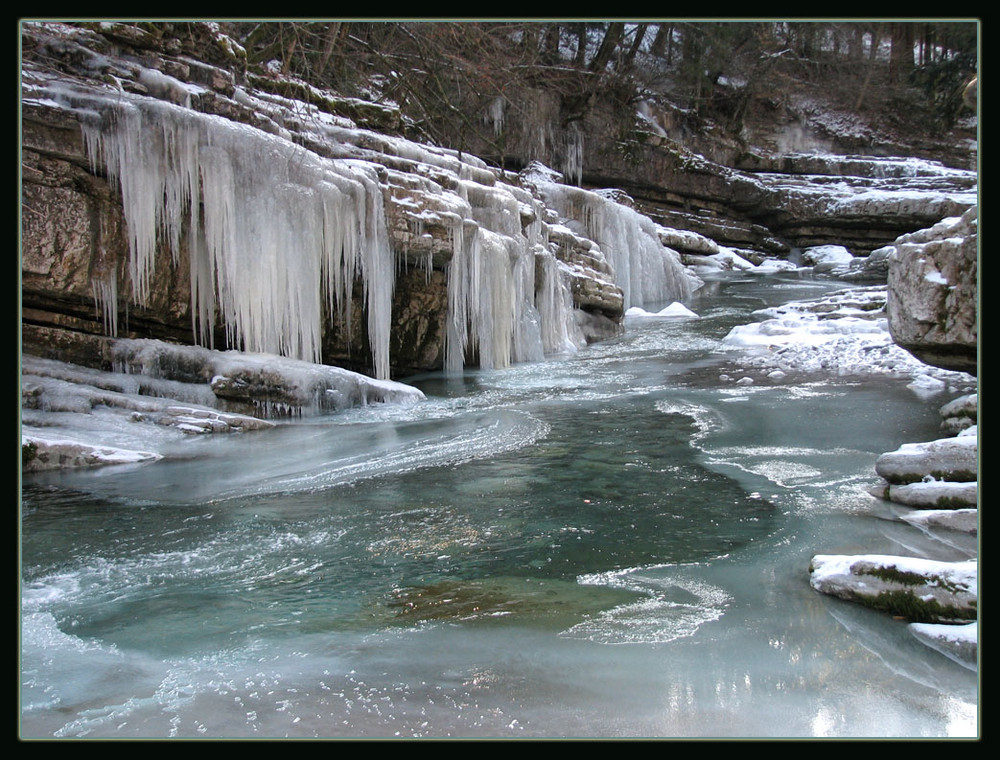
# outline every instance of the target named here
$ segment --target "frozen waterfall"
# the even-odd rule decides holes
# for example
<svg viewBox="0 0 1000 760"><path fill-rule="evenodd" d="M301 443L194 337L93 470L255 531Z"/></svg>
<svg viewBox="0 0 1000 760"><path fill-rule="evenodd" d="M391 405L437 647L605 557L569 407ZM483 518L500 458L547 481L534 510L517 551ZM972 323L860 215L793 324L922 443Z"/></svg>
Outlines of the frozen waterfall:
<svg viewBox="0 0 1000 760"><path fill-rule="evenodd" d="M448 309L445 369L459 372L471 356L488 369L578 348L585 341L576 324L569 274L550 243L545 208L539 196L500 179L494 172L451 152L328 123L312 116L303 143L323 142L335 157L323 156L292 141L287 130L281 136L174 102L124 93L77 88L60 81L34 96L73 112L82 124L85 146L94 172L103 171L121 195L129 249L126 283L114 267L94 266L91 286L109 334L117 335L119 304L126 300L143 306L150 298L156 266L180 266L185 249L189 254L192 330L195 343L210 347L219 320L229 348L321 362L324 321L331 314L350 325L354 283L363 284L368 336L377 378L390 375L389 345L396 268L409 252L394 249L386 217L389 204L400 203L392 188L418 187L411 222L425 217L449 228ZM626 306L686 298L691 289L676 256L657 241L653 222L634 211L586 190L547 186L543 196L563 213L581 220L586 234L601 245L626 297Z"/></svg>
<svg viewBox="0 0 1000 760"><path fill-rule="evenodd" d="M188 232L193 326L199 343L210 344L216 310L223 320L230 345L252 352L272 353L319 363L324 308L349 309L348 294L356 276L363 280L376 376L389 377L388 335L395 266L386 231L382 193L374 169L359 162L327 160L284 139L247 126L152 99L108 98L84 115L84 133L92 162L102 165L121 192L129 244L129 275L136 304L147 300L160 242L169 246L176 265L182 239ZM111 285L101 292L107 298Z"/></svg>
<svg viewBox="0 0 1000 760"><path fill-rule="evenodd" d="M661 242L656 224L648 217L595 191L548 182L540 182L537 186L544 199L566 219L569 227L598 243L615 275L615 282L623 291L625 309L688 300L692 292L692 282L682 264L679 255Z"/></svg>

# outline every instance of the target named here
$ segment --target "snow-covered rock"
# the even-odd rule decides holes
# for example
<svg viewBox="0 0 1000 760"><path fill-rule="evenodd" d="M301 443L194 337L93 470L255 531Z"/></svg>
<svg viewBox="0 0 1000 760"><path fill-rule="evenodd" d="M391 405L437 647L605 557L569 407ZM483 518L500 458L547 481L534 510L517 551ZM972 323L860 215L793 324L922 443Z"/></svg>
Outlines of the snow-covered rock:
<svg viewBox="0 0 1000 760"><path fill-rule="evenodd" d="M816 273L830 274L839 271L847 271L855 257L846 247L838 245L823 245L806 248L801 254L802 262L807 265L812 266Z"/></svg>
<svg viewBox="0 0 1000 760"><path fill-rule="evenodd" d="M876 460L875 471L890 484L906 484L920 482L929 477L940 480L961 482L965 483L978 480L978 442L976 436L958 436L929 442L904 444L895 451L883 454Z"/></svg>
<svg viewBox="0 0 1000 760"><path fill-rule="evenodd" d="M679 302L675 302L656 312L650 312L640 307L632 307L627 310L625 314L626 319L680 318L698 318L697 314Z"/></svg>
<svg viewBox="0 0 1000 760"><path fill-rule="evenodd" d="M928 479L918 482L900 485L890 485L888 491L889 500L903 505L926 508L965 508L978 506L978 482L959 482Z"/></svg>
<svg viewBox="0 0 1000 760"><path fill-rule="evenodd" d="M884 555L815 555L809 565L810 584L818 591L886 611L914 622L960 622L976 618L978 595L978 561L944 562L918 558Z"/></svg>
<svg viewBox="0 0 1000 760"><path fill-rule="evenodd" d="M957 435L977 425L978 417L978 394L968 394L955 399L942 407L940 411L942 418L942 431L952 435Z"/></svg>

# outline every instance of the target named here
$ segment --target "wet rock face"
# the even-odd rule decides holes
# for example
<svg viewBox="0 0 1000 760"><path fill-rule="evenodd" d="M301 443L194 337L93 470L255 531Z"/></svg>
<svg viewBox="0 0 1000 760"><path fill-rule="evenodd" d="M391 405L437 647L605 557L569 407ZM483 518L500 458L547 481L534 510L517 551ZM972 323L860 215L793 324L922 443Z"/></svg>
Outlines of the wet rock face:
<svg viewBox="0 0 1000 760"><path fill-rule="evenodd" d="M890 330L894 340L923 361L934 366L976 374L978 363L977 279L978 275L978 208L974 207L957 218L949 218L930 228L902 236L895 241L890 258L887 311Z"/></svg>

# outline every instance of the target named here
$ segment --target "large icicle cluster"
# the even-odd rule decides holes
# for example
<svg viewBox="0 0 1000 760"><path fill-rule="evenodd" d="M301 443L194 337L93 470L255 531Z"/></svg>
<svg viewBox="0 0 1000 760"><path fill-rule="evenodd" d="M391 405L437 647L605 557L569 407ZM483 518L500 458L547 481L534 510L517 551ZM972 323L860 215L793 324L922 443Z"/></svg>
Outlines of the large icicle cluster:
<svg viewBox="0 0 1000 760"><path fill-rule="evenodd" d="M418 228L424 219L449 231L447 258L441 261L425 250L425 266L447 266L449 310L444 367L459 372L471 356L484 368L496 368L578 348L585 341L575 319L570 277L549 240L546 208L537 194L508 182L473 157L362 130L273 95L264 101L238 89L239 104L284 112L280 121L299 135L298 145L284 127L273 134L218 116L201 113L176 101L60 84L45 88L45 98L78 115L94 170L104 170L121 193L129 247L129 298L140 306L148 301L156 268L168 248L177 267L182 249L189 252L192 325L195 342L212 348L216 320L222 320L228 347L321 362L323 325L330 314L349 326L354 283L363 283L368 334L377 378L388 378L392 302L397 263L411 254L386 225L389 205ZM676 254L660 245L651 220L595 193L552 184L544 194L564 215L581 220L583 232L602 247L630 306L685 299L691 290ZM121 284L114 269L93 275L93 295L102 308L108 332L115 335Z"/></svg>
<svg viewBox="0 0 1000 760"><path fill-rule="evenodd" d="M457 187L459 197L468 209L461 228L454 233L454 253L449 271L450 316L446 349L446 370L460 370L469 348L477 350L480 367L491 368L507 366L511 362L538 360L546 353L566 349L544 339L541 325L551 321L572 318L568 314L550 309L541 314L535 304L539 285L543 291L553 283L536 283L536 257L554 260L554 255L546 247L538 208L530 209L526 216L535 220L522 227L522 204L538 204L527 192L520 197L512 186L489 186L463 180ZM556 276L560 290L565 289L557 270L543 268L543 275Z"/></svg>
<svg viewBox="0 0 1000 760"><path fill-rule="evenodd" d="M364 282L369 334L377 377L389 377L389 331L395 264L385 227L383 196L374 167L355 161L325 159L283 138L224 119L149 98L103 98L90 94L69 99L81 112L88 152L120 189L129 237L129 274L134 302L145 303L160 246L169 245L175 262L185 235L190 254L193 327L200 343L210 345L216 311L221 315L230 345L249 351L277 354L319 363L324 309L346 315L355 278ZM117 297L115 283L102 283L98 292L104 302Z"/></svg>
<svg viewBox="0 0 1000 760"><path fill-rule="evenodd" d="M615 282L623 290L625 309L689 300L693 284L676 253L662 244L656 224L648 217L598 192L549 182L538 182L538 187L546 202L568 220L567 225L598 243L615 274Z"/></svg>

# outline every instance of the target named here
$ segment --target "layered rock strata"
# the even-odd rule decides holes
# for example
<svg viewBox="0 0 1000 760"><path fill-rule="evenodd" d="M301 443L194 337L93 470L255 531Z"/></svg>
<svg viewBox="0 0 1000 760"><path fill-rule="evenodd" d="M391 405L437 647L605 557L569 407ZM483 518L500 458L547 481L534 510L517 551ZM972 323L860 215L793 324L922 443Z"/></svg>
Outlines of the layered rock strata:
<svg viewBox="0 0 1000 760"><path fill-rule="evenodd" d="M110 334L270 352L360 369L382 377L474 363L487 367L532 359L619 332L626 303L601 247L579 235L570 240L536 193L515 176L494 170L478 159L363 128L354 119L384 127L386 112L315 92L302 83L245 76L232 42L204 27L221 51L216 64L198 63L161 41L144 37L140 49L118 24L89 29L42 24L25 26L26 56L22 79L23 155L22 320L29 326L24 348L48 352L78 334ZM682 271L677 253L661 249L673 272Z"/></svg>

